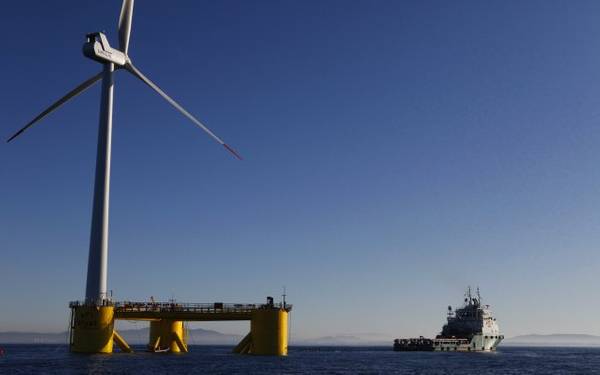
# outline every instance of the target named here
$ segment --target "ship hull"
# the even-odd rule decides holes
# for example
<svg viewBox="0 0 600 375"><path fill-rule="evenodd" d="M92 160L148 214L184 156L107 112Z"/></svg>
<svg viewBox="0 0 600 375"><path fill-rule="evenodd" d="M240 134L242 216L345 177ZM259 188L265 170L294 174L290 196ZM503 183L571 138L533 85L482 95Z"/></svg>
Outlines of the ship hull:
<svg viewBox="0 0 600 375"><path fill-rule="evenodd" d="M415 351L456 352L490 352L495 351L497 347L504 337L501 335L495 336L475 335L470 339L448 338L443 338L429 339L425 338L411 339L400 339L394 341L393 351Z"/></svg>

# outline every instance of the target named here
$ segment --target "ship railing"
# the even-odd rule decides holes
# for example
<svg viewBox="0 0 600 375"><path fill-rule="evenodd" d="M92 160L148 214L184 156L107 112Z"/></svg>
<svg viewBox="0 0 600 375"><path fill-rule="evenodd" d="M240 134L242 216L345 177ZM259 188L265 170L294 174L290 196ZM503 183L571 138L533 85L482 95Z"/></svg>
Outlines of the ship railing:
<svg viewBox="0 0 600 375"><path fill-rule="evenodd" d="M434 341L435 345L442 345L446 344L447 345L454 345L459 344L457 345L464 344L469 344L470 341L468 339L460 338L435 338Z"/></svg>

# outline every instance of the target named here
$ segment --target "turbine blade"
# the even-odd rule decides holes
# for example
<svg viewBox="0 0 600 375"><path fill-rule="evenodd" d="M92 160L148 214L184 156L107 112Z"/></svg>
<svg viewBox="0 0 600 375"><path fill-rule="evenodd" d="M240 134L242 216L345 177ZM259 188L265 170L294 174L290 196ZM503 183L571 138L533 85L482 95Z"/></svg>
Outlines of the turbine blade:
<svg viewBox="0 0 600 375"><path fill-rule="evenodd" d="M42 119L68 101L86 90L93 85L102 78L102 71L82 83L75 88L50 106L42 112L27 124L8 139L7 142L11 141L22 133L37 122Z"/></svg>
<svg viewBox="0 0 600 375"><path fill-rule="evenodd" d="M155 91L180 112L208 134L212 138L220 144L224 146L227 151L228 151L241 161L242 157L233 149L228 145L195 117L192 115L170 97L148 78L135 67L130 63L125 66L127 70L146 84Z"/></svg>
<svg viewBox="0 0 600 375"><path fill-rule="evenodd" d="M118 29L119 37L119 46L120 50L126 54L128 53L129 39L130 39L132 18L133 12L134 0L123 0L122 7L119 19Z"/></svg>

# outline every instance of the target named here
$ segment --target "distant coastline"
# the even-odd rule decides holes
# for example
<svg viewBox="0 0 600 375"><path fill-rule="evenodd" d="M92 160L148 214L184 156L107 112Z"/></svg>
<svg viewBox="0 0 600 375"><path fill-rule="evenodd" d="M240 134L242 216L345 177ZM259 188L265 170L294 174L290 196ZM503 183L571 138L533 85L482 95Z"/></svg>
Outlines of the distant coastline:
<svg viewBox="0 0 600 375"><path fill-rule="evenodd" d="M562 346L560 347L570 346L593 347L600 346L600 336L585 334L530 334L526 335L521 335L505 339L502 345L511 346Z"/></svg>
<svg viewBox="0 0 600 375"><path fill-rule="evenodd" d="M504 340L501 346L527 346L572 347L600 347L600 336L585 334L530 334L511 337ZM291 339L290 346L390 346L393 339L387 340L381 337L364 337L360 335L334 335L308 339ZM6 331L8 332L0 332L0 344L65 344L69 341L67 332L47 333ZM241 335L226 334L216 331L198 328L189 330L189 345L235 345L242 339ZM121 335L132 345L145 344L148 336L148 328L128 330L120 330Z"/></svg>

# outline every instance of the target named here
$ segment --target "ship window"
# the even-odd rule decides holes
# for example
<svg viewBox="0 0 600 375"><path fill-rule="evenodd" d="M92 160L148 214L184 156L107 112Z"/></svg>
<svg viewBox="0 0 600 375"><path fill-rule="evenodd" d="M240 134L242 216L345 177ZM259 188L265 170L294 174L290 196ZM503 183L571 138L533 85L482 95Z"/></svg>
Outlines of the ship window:
<svg viewBox="0 0 600 375"><path fill-rule="evenodd" d="M485 339L488 339L488 336L485 336Z"/></svg>

